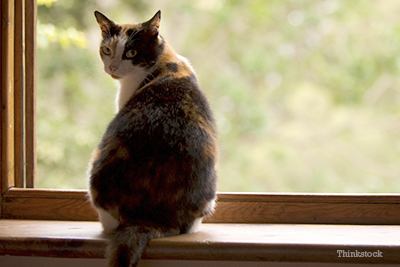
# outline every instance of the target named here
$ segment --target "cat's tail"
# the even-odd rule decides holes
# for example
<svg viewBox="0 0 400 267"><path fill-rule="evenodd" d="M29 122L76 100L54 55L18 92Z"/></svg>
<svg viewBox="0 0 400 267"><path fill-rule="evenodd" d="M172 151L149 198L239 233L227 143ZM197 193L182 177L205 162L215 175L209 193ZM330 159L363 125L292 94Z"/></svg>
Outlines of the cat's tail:
<svg viewBox="0 0 400 267"><path fill-rule="evenodd" d="M179 234L179 229L171 229L167 231L156 228L135 225L131 226L126 226L120 225L111 236L107 251L108 267L135 267L140 259L147 244L149 240L153 238L157 238Z"/></svg>

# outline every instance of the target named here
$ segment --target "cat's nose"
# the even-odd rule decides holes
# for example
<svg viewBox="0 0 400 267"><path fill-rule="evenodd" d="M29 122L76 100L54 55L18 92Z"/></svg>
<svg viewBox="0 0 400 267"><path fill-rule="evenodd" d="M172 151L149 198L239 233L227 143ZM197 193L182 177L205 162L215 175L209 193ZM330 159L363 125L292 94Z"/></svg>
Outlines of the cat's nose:
<svg viewBox="0 0 400 267"><path fill-rule="evenodd" d="M117 66L111 65L109 67L110 71L114 72L119 68Z"/></svg>

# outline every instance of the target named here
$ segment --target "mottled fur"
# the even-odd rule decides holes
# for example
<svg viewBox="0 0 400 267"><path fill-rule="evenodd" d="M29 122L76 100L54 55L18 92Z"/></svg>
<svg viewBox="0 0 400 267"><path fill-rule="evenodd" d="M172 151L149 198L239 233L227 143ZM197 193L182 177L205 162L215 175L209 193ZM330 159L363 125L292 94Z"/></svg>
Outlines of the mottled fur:
<svg viewBox="0 0 400 267"><path fill-rule="evenodd" d="M110 241L107 254L110 266L136 266L149 239L192 232L196 231L203 217L211 213L215 206L217 142L215 123L207 100L200 89L193 69L184 58L176 54L168 44L159 34L160 12L147 22L139 24L118 24L96 11L95 15L101 30L103 39L100 46L100 53L106 72L121 83L117 99L117 114L108 127L100 143L93 153L90 168L90 197L93 205L97 210L105 232L110 233Z"/></svg>

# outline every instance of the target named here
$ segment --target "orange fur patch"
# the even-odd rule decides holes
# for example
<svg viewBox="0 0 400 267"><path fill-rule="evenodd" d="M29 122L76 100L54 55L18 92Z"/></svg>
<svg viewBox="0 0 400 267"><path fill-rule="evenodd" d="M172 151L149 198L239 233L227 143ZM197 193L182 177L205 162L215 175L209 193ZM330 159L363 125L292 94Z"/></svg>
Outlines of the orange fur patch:
<svg viewBox="0 0 400 267"><path fill-rule="evenodd" d="M169 45L166 41L164 44L164 49L163 53L160 58L160 63L176 63L178 67L178 71L176 72L170 72L167 68L165 71L167 72L175 78L179 78L188 77L194 74L193 70L189 64L185 61L178 57L177 56L175 52Z"/></svg>
<svg viewBox="0 0 400 267"><path fill-rule="evenodd" d="M210 139L206 144L204 147L203 152L206 157L211 158L217 158L218 153L217 138L214 128L215 127L210 126L203 117L199 116L198 115L198 120L200 127L201 128L207 133L210 138Z"/></svg>
<svg viewBox="0 0 400 267"><path fill-rule="evenodd" d="M124 160L128 159L130 154L129 155L129 150L125 147L124 146L120 146L119 148L118 146L118 149L116 153L116 157L120 158L121 159L126 159Z"/></svg>
<svg viewBox="0 0 400 267"><path fill-rule="evenodd" d="M193 103L194 102L189 95L185 95L183 102L183 109L185 112L191 119L193 123L199 125L201 129L205 131L209 137L209 141L205 144L203 152L206 157L211 158L217 158L218 152L217 137L215 127L209 123L208 123L206 119L199 114L197 106L194 106Z"/></svg>

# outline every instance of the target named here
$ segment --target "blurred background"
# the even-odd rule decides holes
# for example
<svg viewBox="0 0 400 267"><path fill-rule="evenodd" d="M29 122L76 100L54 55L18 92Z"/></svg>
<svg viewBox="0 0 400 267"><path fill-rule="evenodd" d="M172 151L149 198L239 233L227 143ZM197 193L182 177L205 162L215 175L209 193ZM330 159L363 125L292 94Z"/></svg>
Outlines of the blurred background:
<svg viewBox="0 0 400 267"><path fill-rule="evenodd" d="M200 83L214 110L219 132L220 153L218 191L263 192L400 193L400 1L330 0L198 0L194 1L180 0L139 1L135 0L57 0L38 0L38 22L37 43L38 47L37 126L37 188L52 188L85 189L87 182L86 172L91 153L99 141L108 123L115 114L115 97L117 86L114 80L105 73L98 53L101 36L93 12L99 10L115 21L123 23L137 23L149 20L158 10L162 11L160 32L172 45L178 53L188 58L196 70Z"/></svg>

